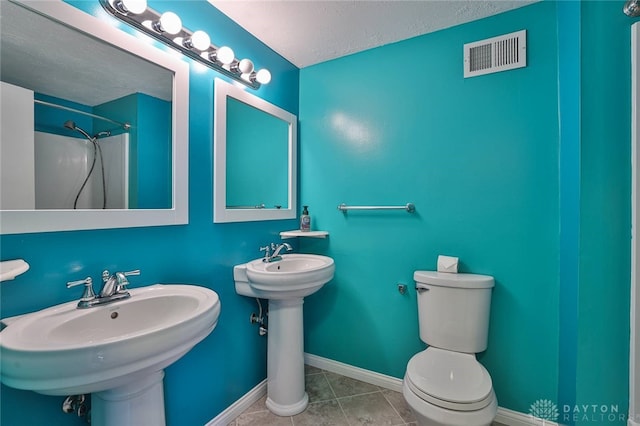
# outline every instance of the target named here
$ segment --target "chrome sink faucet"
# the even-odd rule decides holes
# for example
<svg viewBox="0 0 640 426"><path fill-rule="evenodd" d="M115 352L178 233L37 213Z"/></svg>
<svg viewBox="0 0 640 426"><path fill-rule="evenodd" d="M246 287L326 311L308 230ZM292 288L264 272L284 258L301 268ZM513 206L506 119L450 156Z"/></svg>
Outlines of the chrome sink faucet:
<svg viewBox="0 0 640 426"><path fill-rule="evenodd" d="M68 282L66 286L69 288L79 285L86 285L82 296L78 303L78 308L87 308L102 305L129 298L131 296L126 287L129 283L126 277L133 275L140 275L140 270L136 270L125 272L117 272L111 275L108 270L104 270L102 274L103 285L98 295L94 293L92 285L92 278L88 277L82 280Z"/></svg>
<svg viewBox="0 0 640 426"><path fill-rule="evenodd" d="M127 272L115 272L112 276L107 269L102 272L102 277L103 285L98 297L110 297L117 293L126 292L126 286L130 284L126 276L136 275L140 275L140 270L136 270Z"/></svg>
<svg viewBox="0 0 640 426"><path fill-rule="evenodd" d="M282 260L282 256L280 254L283 249L286 249L286 251L291 251L293 250L291 245L287 243L283 243L278 245L274 243L270 243L272 244L260 248L260 251L265 251L265 255L262 261L268 263L272 262ZM273 251L273 253L270 252Z"/></svg>

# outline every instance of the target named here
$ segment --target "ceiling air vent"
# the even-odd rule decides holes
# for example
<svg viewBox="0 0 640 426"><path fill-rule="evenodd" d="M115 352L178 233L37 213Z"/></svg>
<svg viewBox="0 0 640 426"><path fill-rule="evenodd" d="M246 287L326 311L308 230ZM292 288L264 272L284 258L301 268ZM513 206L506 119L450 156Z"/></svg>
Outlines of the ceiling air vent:
<svg viewBox="0 0 640 426"><path fill-rule="evenodd" d="M464 77L466 78L518 68L526 67L526 30L520 31L471 43L464 44Z"/></svg>

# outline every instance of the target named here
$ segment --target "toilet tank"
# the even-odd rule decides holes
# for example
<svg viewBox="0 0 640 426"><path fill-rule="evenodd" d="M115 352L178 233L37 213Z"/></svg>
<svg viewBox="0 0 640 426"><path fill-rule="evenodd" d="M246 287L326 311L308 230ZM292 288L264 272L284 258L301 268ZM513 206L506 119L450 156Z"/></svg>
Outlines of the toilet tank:
<svg viewBox="0 0 640 426"><path fill-rule="evenodd" d="M417 291L420 337L428 345L448 350L467 353L476 353L484 351L487 347L487 342L492 288L495 286L493 276L459 273L443 273L431 271L415 271L414 276Z"/></svg>

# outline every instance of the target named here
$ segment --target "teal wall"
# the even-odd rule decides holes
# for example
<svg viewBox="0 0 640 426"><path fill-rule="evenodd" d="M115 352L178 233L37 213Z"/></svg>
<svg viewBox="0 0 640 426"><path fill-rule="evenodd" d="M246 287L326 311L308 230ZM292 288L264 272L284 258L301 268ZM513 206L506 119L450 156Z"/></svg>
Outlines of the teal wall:
<svg viewBox="0 0 640 426"><path fill-rule="evenodd" d="M413 270L435 268L437 254L460 256L462 271L493 275L497 280L493 295L488 349L478 357L491 373L500 406L525 413L539 399L549 399L562 411L577 404L608 404L626 415L628 402L630 168L629 163L629 20L621 12L622 2L544 2L500 15L303 69L300 82L301 184L302 203L310 205L314 226L331 232L329 242L301 242L301 250L329 254L336 260L336 279L305 303L306 351L318 355L401 378L408 358L426 346L418 338L416 294L399 295L396 283L412 284ZM462 75L462 44L526 28L528 67L466 80ZM416 203L417 213L338 212L335 206L343 202L356 205ZM582 425L595 420L583 417L558 420ZM618 417L609 424L626 424Z"/></svg>
<svg viewBox="0 0 640 426"><path fill-rule="evenodd" d="M171 103L142 93L136 93L99 105L95 107L96 114L107 116L116 121L130 124L129 139L129 208L152 209L171 208L172 202L171 182L172 178L171 125Z"/></svg>
<svg viewBox="0 0 640 426"><path fill-rule="evenodd" d="M181 426L204 425L266 377L266 340L248 320L251 312L257 311L255 300L236 295L232 276L232 266L260 256L258 247L279 239L278 233L285 229L293 229L298 225L296 220L222 224L212 224L212 157L214 78L221 75L190 63L189 166L189 225L177 226L13 235L3 235L0 239L1 259L24 258L32 268L16 280L1 283L0 310L2 318L77 299L80 293L64 288L67 281L91 275L98 282L101 270L129 270L140 267L142 275L131 280L132 288L157 283L191 283L211 288L219 294L222 306L218 324L214 332L180 360L166 369L165 392L168 425ZM185 2L148 2L155 10L167 10L169 5L191 27L207 30L214 41L230 45L239 57L250 57L257 65L269 68L273 76L272 82L254 93L288 111L298 115L298 69L258 41L202 0ZM63 414L60 408L64 397L52 397L2 386L0 390L0 424L5 426L44 425L81 425L76 416ZM98 1L73 1L78 8L97 14Z"/></svg>
<svg viewBox="0 0 640 426"><path fill-rule="evenodd" d="M628 398L630 267L630 89L630 26L634 21L620 12L624 2L618 1L581 2L581 45L580 152L580 225L577 353L576 370L576 403L614 405L619 403L621 413L626 414ZM578 424L594 424L588 412L576 419Z"/></svg>
<svg viewBox="0 0 640 426"><path fill-rule="evenodd" d="M226 206L253 206L264 204L266 208L274 208L278 206L288 207L288 179L289 123L281 119L231 97L227 97L226 143ZM256 185L256 182L264 181L266 185Z"/></svg>

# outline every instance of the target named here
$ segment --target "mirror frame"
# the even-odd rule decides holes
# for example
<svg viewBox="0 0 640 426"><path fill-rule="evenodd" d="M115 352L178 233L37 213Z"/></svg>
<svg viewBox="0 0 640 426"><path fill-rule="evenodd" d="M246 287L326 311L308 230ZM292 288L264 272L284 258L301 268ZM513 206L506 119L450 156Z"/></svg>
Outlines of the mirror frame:
<svg viewBox="0 0 640 426"><path fill-rule="evenodd" d="M255 221L293 219L297 218L297 117L293 114L266 101L246 91L239 87L216 78L215 83L214 128L214 218L214 223ZM275 209L226 209L226 136L227 98L233 98L282 120L288 123L288 203L287 208ZM268 167L265 172L268 174Z"/></svg>
<svg viewBox="0 0 640 426"><path fill-rule="evenodd" d="M106 43L174 72L172 95L172 209L152 209L128 210L124 209L100 210L10 210L0 211L0 234L14 234L61 231L175 225L188 223L188 138L189 116L189 64L169 53L151 45L148 40L142 40L119 29L60 0L39 1L9 0L13 3L74 29L90 37L102 40Z"/></svg>

